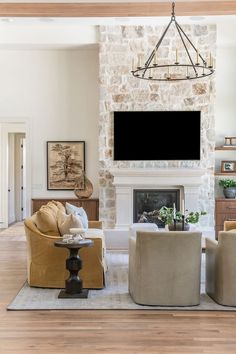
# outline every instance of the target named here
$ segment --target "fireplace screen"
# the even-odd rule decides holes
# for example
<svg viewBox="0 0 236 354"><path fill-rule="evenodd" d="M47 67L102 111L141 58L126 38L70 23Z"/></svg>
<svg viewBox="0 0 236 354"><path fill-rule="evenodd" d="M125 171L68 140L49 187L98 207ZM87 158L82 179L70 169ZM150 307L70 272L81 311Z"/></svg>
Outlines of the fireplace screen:
<svg viewBox="0 0 236 354"><path fill-rule="evenodd" d="M157 219L157 212L162 206L173 207L174 202L178 211L179 209L180 191L176 189L172 189L168 190L164 189L156 190L150 190L144 189L146 190L134 190L134 194L133 198L134 204L134 222L152 222L156 223L160 227L164 227L164 223Z"/></svg>

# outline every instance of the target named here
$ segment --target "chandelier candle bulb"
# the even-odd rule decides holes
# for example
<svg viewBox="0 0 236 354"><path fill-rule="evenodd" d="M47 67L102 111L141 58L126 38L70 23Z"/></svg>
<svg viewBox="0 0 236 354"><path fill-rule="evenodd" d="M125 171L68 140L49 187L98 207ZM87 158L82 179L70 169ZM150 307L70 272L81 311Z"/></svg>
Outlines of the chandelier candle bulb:
<svg viewBox="0 0 236 354"><path fill-rule="evenodd" d="M151 74L153 74L152 69L153 68L150 68L149 75L149 76L151 79L153 75Z"/></svg>
<svg viewBox="0 0 236 354"><path fill-rule="evenodd" d="M196 64L199 65L199 60L198 62L199 56L199 52L197 48L196 57Z"/></svg>
<svg viewBox="0 0 236 354"><path fill-rule="evenodd" d="M136 70L135 69L135 61L133 57L132 62L132 71Z"/></svg>
<svg viewBox="0 0 236 354"><path fill-rule="evenodd" d="M141 54L139 54L138 57L138 68L141 68Z"/></svg>
<svg viewBox="0 0 236 354"><path fill-rule="evenodd" d="M178 62L178 49L176 47L176 65Z"/></svg>
<svg viewBox="0 0 236 354"><path fill-rule="evenodd" d="M189 75L189 70L187 65L186 67L186 76L188 79Z"/></svg>
<svg viewBox="0 0 236 354"><path fill-rule="evenodd" d="M168 65L167 76L167 78L170 79L170 70Z"/></svg>
<svg viewBox="0 0 236 354"><path fill-rule="evenodd" d="M210 67L213 68L213 58L211 53L210 56Z"/></svg>

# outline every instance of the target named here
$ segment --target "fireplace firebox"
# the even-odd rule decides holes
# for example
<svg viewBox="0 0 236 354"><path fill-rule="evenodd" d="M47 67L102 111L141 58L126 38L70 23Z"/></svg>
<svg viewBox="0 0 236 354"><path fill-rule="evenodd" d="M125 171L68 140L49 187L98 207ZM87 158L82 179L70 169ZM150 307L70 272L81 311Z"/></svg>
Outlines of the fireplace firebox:
<svg viewBox="0 0 236 354"><path fill-rule="evenodd" d="M152 222L156 223L160 227L164 227L164 223L157 218L157 211L163 206L172 207L175 202L176 209L179 210L180 204L180 189L145 189L143 190L139 189L133 191L133 222Z"/></svg>

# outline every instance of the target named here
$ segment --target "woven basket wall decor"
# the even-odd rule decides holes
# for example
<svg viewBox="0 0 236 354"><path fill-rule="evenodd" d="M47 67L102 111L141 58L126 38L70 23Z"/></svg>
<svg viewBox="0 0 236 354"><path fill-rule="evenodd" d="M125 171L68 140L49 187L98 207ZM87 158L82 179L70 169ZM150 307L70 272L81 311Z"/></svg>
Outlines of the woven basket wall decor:
<svg viewBox="0 0 236 354"><path fill-rule="evenodd" d="M84 175L84 189L80 189L76 188L77 186L77 182L75 185L74 194L79 198L88 198L92 195L93 191L93 186L90 180Z"/></svg>

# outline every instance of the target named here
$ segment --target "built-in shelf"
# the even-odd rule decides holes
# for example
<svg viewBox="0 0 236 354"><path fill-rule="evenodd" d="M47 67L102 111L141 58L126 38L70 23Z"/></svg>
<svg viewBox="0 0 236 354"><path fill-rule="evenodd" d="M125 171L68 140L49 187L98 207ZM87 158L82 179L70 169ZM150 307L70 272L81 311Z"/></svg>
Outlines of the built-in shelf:
<svg viewBox="0 0 236 354"><path fill-rule="evenodd" d="M232 172L233 173L229 172L215 172L215 174L214 172L215 176L236 176L236 173Z"/></svg>
<svg viewBox="0 0 236 354"><path fill-rule="evenodd" d="M217 146L216 145L215 150L220 151L236 151L236 146L230 146L220 145L222 146ZM236 176L236 172L227 172L215 171L214 175L217 176L228 176L228 177L232 176Z"/></svg>
<svg viewBox="0 0 236 354"><path fill-rule="evenodd" d="M236 150L236 146L219 146L215 147L215 150L229 150L227 151L232 150Z"/></svg>

